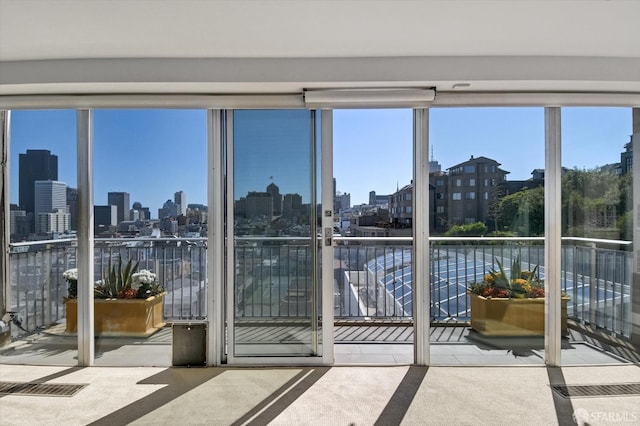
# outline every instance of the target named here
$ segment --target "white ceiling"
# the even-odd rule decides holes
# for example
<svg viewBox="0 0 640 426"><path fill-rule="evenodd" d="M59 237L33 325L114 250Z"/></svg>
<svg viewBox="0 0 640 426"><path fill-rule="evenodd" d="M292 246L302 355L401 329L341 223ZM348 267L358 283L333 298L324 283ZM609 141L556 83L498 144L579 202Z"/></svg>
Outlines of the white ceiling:
<svg viewBox="0 0 640 426"><path fill-rule="evenodd" d="M364 78L361 84L453 84L457 81L473 82L473 89L566 90L593 90L594 81L609 90L640 90L640 1L540 0L424 0L420 1L332 0L209 0L0 0L0 94L41 93L50 92L71 93L130 90L122 86L133 82L153 84L143 90L159 90L154 84L164 83L167 91L243 91L243 85L280 84L264 91L328 85L357 85L361 75L376 72L378 67L412 65L411 58L424 61L414 75L391 75L382 72ZM154 66L169 58L189 58L191 64L212 77L201 78L185 67L174 75L161 76L154 72L137 79L126 76L147 59L153 59ZM244 71L244 78L215 73L222 58L228 60L248 58L262 60L250 64L258 68ZM349 60L341 64L350 71L324 79L324 71L332 71L328 62L317 62L320 58ZM508 59L537 56L546 61L538 74L535 65ZM310 64L318 65L321 76L306 79L299 70ZM94 62L90 59L115 59L121 62ZM485 57L498 57L497 61L487 62ZM296 60L273 62L275 58ZM244 66L246 62L236 62L234 67ZM93 79L85 76L98 74L104 74ZM85 71L73 73L78 66ZM451 62L451 57L463 59Z"/></svg>
<svg viewBox="0 0 640 426"><path fill-rule="evenodd" d="M214 0L0 0L0 60L88 58L179 57L201 58L240 57L356 57L377 56L484 55L604 56L635 57L640 56L640 1L493 0L399 1L351 0L265 0L259 1L237 0L230 1Z"/></svg>

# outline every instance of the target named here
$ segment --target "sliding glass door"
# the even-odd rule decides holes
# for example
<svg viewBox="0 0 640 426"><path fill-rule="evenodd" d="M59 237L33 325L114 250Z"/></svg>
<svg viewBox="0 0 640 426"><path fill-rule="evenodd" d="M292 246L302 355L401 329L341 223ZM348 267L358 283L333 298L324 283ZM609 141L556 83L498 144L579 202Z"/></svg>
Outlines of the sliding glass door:
<svg viewBox="0 0 640 426"><path fill-rule="evenodd" d="M242 363L253 357L261 357L262 363L268 357L291 357L290 362L298 362L299 357L311 358L321 356L319 253L318 244L318 195L316 142L316 112L307 110L243 110L228 112L227 120L227 190L233 192L227 196L227 280L229 287L227 292L228 356L230 363Z"/></svg>

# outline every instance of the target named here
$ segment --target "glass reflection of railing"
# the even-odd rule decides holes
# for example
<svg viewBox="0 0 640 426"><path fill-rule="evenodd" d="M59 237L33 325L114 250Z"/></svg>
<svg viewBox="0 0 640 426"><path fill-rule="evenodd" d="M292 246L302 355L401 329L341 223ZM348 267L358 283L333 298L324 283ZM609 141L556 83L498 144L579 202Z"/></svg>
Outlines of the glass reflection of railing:
<svg viewBox="0 0 640 426"><path fill-rule="evenodd" d="M357 319L372 318L410 321L413 314L413 261L412 238L376 238L334 237L334 311L336 319ZM235 239L236 315L245 317L306 316L310 314L310 286L312 274L312 260L308 237L241 237ZM631 315L630 302L632 255L630 242L563 237L561 281L562 291L570 297L568 317L604 328L619 335L629 336ZM538 266L540 275L544 278L544 238L454 238L434 237L429 240L431 317L433 321L465 322L469 320L467 288L472 282L480 280L489 268L495 267L496 258L508 266L517 255L525 270ZM168 320L205 318L206 312L206 240L174 238L134 239L95 239L95 280L99 279L112 261L134 259L142 268L156 272L167 291L163 313ZM61 276L65 270L76 266L76 240L52 240L10 244L10 310L19 312L23 319L23 327L31 331L63 320L67 284Z"/></svg>
<svg viewBox="0 0 640 426"><path fill-rule="evenodd" d="M624 336L631 336L631 292L633 261L632 242L624 241L567 237L563 238L561 268L562 290L571 298L568 307L568 316Z"/></svg>
<svg viewBox="0 0 640 426"><path fill-rule="evenodd" d="M313 260L309 237L243 237L235 237L235 281L234 286L235 316L243 318L292 318L309 317L311 313L313 294Z"/></svg>

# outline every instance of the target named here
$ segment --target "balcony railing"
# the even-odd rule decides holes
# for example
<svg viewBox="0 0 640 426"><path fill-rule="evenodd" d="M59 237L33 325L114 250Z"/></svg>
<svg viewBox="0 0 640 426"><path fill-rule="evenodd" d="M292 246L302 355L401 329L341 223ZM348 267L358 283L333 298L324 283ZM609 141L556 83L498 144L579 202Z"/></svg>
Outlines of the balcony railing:
<svg viewBox="0 0 640 426"><path fill-rule="evenodd" d="M411 238L336 238L334 269L334 310L336 319L366 319L411 320L413 315L413 255ZM568 238L562 240L562 291L569 296L568 313L571 318L604 328L617 335L629 336L631 316L630 301L632 253L629 242ZM466 290L472 282L477 281L499 260L506 266L516 257L520 258L524 270L537 266L544 279L544 238L509 238L485 239L436 237L430 240L430 311L432 322L465 322L469 320L469 300ZM155 271L167 291L163 313L167 320L200 319L206 317L206 239L96 239L95 244L95 280L101 279L112 261L135 259L140 268ZM306 316L310 311L308 303L287 304L285 311L282 294L289 294L294 281L299 285L301 277L311 277L309 246L282 239L252 238L250 244L237 244L235 268L237 280L243 282L235 296L238 312L247 317ZM67 293L67 284L62 277L63 271L76 266L76 240L53 240L12 244L10 256L10 310L20 312L25 330L31 331L60 322L65 316L63 300ZM282 291L260 292L257 283L266 280L283 287Z"/></svg>
<svg viewBox="0 0 640 426"><path fill-rule="evenodd" d="M108 270L110 265L117 265L120 260L127 262L131 259L139 264L139 269L147 269L155 272L166 291L164 310L165 317L170 320L185 319L200 319L206 317L206 239L155 238L151 239L96 239L94 251L94 281L100 280ZM23 320L22 327L30 331L45 327L60 321L65 317L64 308L64 299L67 295L67 283L63 277L64 270L76 267L76 240L66 239L12 244L10 248L10 310L20 313Z"/></svg>

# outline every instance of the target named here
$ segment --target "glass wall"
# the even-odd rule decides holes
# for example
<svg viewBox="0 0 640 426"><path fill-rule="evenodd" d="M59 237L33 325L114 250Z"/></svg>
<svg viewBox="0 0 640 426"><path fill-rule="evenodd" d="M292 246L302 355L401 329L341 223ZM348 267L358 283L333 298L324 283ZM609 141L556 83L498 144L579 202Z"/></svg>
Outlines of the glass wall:
<svg viewBox="0 0 640 426"><path fill-rule="evenodd" d="M633 266L633 193L632 164L633 146L631 139L632 129L632 113L630 108L562 108L562 289L569 325L563 340L561 357L563 365L582 364L598 364L628 362L622 341L631 335L631 281Z"/></svg>
<svg viewBox="0 0 640 426"><path fill-rule="evenodd" d="M430 344L432 365L485 365L544 364L544 137L544 110L540 108L457 108L453 109L430 109L430 142L432 152L430 166L430 219L431 327Z"/></svg>
<svg viewBox="0 0 640 426"><path fill-rule="evenodd" d="M68 297L73 297L75 287L77 211L77 175L76 112L72 110L49 110L45 111L12 111L9 140L10 161L10 240L8 298L7 309L10 313L11 339L0 350L0 364L77 365L77 337L69 328Z"/></svg>
<svg viewBox="0 0 640 426"><path fill-rule="evenodd" d="M206 313L207 157L207 133L206 110L95 110L94 115L94 168L95 298L94 307L96 340L95 349L95 365L171 366L171 322L204 320Z"/></svg>
<svg viewBox="0 0 640 426"><path fill-rule="evenodd" d="M544 286L544 123L542 107L430 109L429 187L431 363L436 365L543 364ZM207 128L205 110L97 110L94 115L94 180L96 365L171 365L171 334L168 323L206 320ZM315 112L302 110L232 111L229 201L233 245L228 267L232 357L322 356L319 245L325 232L320 226L319 126ZM566 365L634 362L624 348L631 334L633 243L632 113L630 108L562 108L562 240L561 281L563 300L562 364ZM337 320L395 320L385 333L358 337L373 342L412 344L413 296L411 112L407 110L337 111L334 116L334 225L335 259L334 312ZM0 363L75 365L77 361L75 287L77 212L76 111L13 111L10 138L10 275L8 308L12 313L11 342L0 350ZM401 350L366 362L411 362L414 354ZM337 362L357 362L358 353L336 349ZM100 317L98 305L109 305L118 319ZM138 301L148 321L138 325L133 319ZM354 342L337 328L334 340L340 345Z"/></svg>

